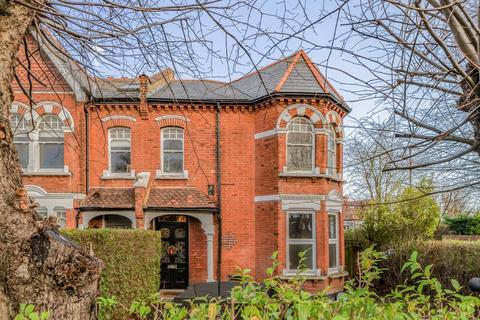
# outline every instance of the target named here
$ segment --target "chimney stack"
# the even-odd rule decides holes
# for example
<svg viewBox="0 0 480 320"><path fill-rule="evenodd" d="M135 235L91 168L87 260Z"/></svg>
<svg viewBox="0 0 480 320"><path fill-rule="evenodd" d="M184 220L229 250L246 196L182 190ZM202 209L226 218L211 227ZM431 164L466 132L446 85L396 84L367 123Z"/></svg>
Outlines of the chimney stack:
<svg viewBox="0 0 480 320"><path fill-rule="evenodd" d="M147 97L148 87L149 77L144 74L143 74L139 76L140 88L140 104L139 109L140 115L142 119L148 119L148 110Z"/></svg>

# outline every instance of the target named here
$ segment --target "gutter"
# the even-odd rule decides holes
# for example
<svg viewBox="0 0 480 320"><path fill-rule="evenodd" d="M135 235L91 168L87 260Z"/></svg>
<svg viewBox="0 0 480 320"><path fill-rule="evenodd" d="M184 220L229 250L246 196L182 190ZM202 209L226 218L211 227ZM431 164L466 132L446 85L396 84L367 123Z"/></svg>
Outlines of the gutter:
<svg viewBox="0 0 480 320"><path fill-rule="evenodd" d="M352 110L345 102L341 101L333 95L328 93L313 93L291 92L275 92L271 94L252 99L180 99L152 98L148 98L149 103L196 103L201 104L222 103L230 105L254 105L268 100L274 98L286 97L309 98L323 98L331 101L336 104L346 112L348 113ZM94 103L134 103L138 102L138 99L128 98L97 98Z"/></svg>
<svg viewBox="0 0 480 320"><path fill-rule="evenodd" d="M222 260L222 227L221 206L222 202L221 193L221 160L220 131L220 115L221 107L220 102L217 102L216 115L216 166L217 200L217 212L218 234L218 244L217 267L217 296L220 297L221 290Z"/></svg>
<svg viewBox="0 0 480 320"><path fill-rule="evenodd" d="M90 178L89 180L89 114L88 103L87 103L85 104L84 105L84 110L85 132L85 194L87 194L88 196ZM78 229L79 225L80 213L80 209L77 209L76 215L75 217L76 229Z"/></svg>

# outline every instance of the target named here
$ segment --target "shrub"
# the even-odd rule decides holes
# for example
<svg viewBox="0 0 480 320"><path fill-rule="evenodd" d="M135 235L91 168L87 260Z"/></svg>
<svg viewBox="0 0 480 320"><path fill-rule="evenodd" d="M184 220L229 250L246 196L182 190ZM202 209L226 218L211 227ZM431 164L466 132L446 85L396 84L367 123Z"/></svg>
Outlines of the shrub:
<svg viewBox="0 0 480 320"><path fill-rule="evenodd" d="M63 231L64 235L71 238L88 250L92 249L95 255L104 262L104 268L101 275L100 284L100 295L105 296L114 296L120 305L127 308L117 308L117 314L114 318L121 318L120 314L124 313L135 299L144 299L158 291L160 284L160 268L161 238L158 232L142 230L104 229L89 229L85 230L73 230Z"/></svg>
<svg viewBox="0 0 480 320"><path fill-rule="evenodd" d="M401 272L401 267L409 258L412 252L418 252L419 262L425 265L432 265L432 275L438 279L443 286L453 289L450 279L457 279L462 286L466 286L467 282L473 277L480 277L480 271L479 265L480 257L480 241L466 241L445 240L441 241L422 241L398 243L392 245L387 259L382 263L382 267L389 270L383 276L376 288L384 292L389 290L399 284L405 283L408 279L405 274ZM469 289L465 287L461 291L464 293L469 293Z"/></svg>
<svg viewBox="0 0 480 320"><path fill-rule="evenodd" d="M262 319L337 320L359 319L374 320L383 319L387 320L408 319L455 319L472 320L480 318L480 297L460 295L460 286L456 280L451 280L452 290L447 289L432 275L432 265L423 267L417 260L417 253L413 252L403 266L402 271L414 284L407 286L401 285L383 297L372 290L375 281L379 279L384 271L378 264L385 259L385 254L369 248L360 254L359 264L361 270L357 279L347 282L344 294L336 301L331 300L324 292L313 294L302 290L306 279L301 274L302 268L298 269L297 275L288 281L282 280L275 272L279 265L275 253L272 267L267 269L267 278L261 283L256 282L249 274L249 270L243 270L236 278L240 280L239 285L232 289L229 297L225 299L211 298L200 298L190 302L188 306L179 305L162 298L158 293L146 299L138 299L131 304L129 311L131 315L118 319L181 320L188 319L192 320L241 319L258 320ZM99 303L108 305L102 319L113 319L110 312L118 306L113 298L98 298ZM300 261L305 261L304 253Z"/></svg>
<svg viewBox="0 0 480 320"><path fill-rule="evenodd" d="M339 297L338 301L333 301L322 292L314 295L303 290L305 278L299 275L287 282L282 280L272 272L278 267L278 261L274 261L273 266L267 270L268 278L261 283L255 282L246 269L239 274L240 284L232 289L230 296L226 300L210 299L197 299L188 306L177 305L156 295L144 301L136 301L130 309L134 319L171 320L196 319L200 320L207 319L248 319L252 320L269 319L289 319L312 320L317 319L336 320L359 319L465 319L478 319L479 314L480 299L473 296L464 296L458 293L460 287L456 281L452 281L453 290L445 289L432 275L430 266L423 267L417 260L417 254L413 253L403 267L403 271L415 283L410 286L400 286L384 297L377 295L372 289L374 282L379 279L384 270L378 265L386 256L382 253L369 248L361 254L359 263L361 270L359 278L348 282L344 294Z"/></svg>
<svg viewBox="0 0 480 320"><path fill-rule="evenodd" d="M457 217L449 217L445 218L445 221L451 231L455 232L455 234L462 235L480 235L480 214L477 214L473 216L466 215L462 215Z"/></svg>

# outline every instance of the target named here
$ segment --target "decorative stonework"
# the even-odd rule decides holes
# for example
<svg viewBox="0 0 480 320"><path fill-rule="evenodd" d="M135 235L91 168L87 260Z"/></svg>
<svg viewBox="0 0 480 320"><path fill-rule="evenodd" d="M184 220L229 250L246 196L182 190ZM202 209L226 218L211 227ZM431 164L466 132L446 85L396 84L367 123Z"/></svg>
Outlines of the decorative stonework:
<svg viewBox="0 0 480 320"><path fill-rule="evenodd" d="M55 102L44 101L37 104L30 109L30 107L22 103L16 102L13 103L10 109L10 114L16 114L23 115L26 120L33 120L37 125L42 119L43 115L48 114L53 114L58 116L62 120L65 127L64 132L72 132L74 129L74 122L72 117L69 111L61 105Z"/></svg>
<svg viewBox="0 0 480 320"><path fill-rule="evenodd" d="M298 116L302 116L310 119L316 128L324 128L326 122L325 118L320 111L316 108L310 105L306 104L293 104L284 109L280 115L277 121L277 129L286 128L287 124L293 117Z"/></svg>
<svg viewBox="0 0 480 320"><path fill-rule="evenodd" d="M132 128L136 121L137 120L133 117L124 115L112 115L103 118L100 120L106 124L106 128L117 127L125 127Z"/></svg>
<svg viewBox="0 0 480 320"><path fill-rule="evenodd" d="M166 115L155 118L155 120L158 124L161 127L165 127L172 126L184 128L190 120L187 117L179 115Z"/></svg>

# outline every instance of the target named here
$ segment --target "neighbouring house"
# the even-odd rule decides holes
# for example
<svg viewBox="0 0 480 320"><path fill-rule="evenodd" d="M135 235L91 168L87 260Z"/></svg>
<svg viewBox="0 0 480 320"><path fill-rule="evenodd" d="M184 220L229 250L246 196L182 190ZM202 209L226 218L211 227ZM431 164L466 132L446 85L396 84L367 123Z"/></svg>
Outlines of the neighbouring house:
<svg viewBox="0 0 480 320"><path fill-rule="evenodd" d="M357 229L363 225L364 221L360 212L368 205L368 201L362 200L350 200L345 197L344 202L344 206L343 210L344 214L344 226L345 230L352 230Z"/></svg>
<svg viewBox="0 0 480 320"><path fill-rule="evenodd" d="M66 59L62 60L51 45L39 42L33 35L29 38L27 54L23 49L19 52L17 74L20 83L13 83L15 98L10 115L27 191L37 202L39 215L56 217L59 226L69 228L132 228L158 230L162 234L163 244L161 277L162 288L182 289L191 283L217 281L221 269L221 279L225 280L237 272L237 267L250 269L253 276L259 280L263 278L273 252L278 250L279 272L286 279L294 274L299 262L298 252L307 251L305 263L309 290L329 289L330 293L341 291L345 279L342 198L343 119L349 111L341 96L323 76L304 51L299 51L229 83L207 80L179 80L170 69L150 76L140 75L135 78L91 78ZM24 67L28 56L32 72L31 77ZM24 90L31 91L33 102L28 99Z"/></svg>

